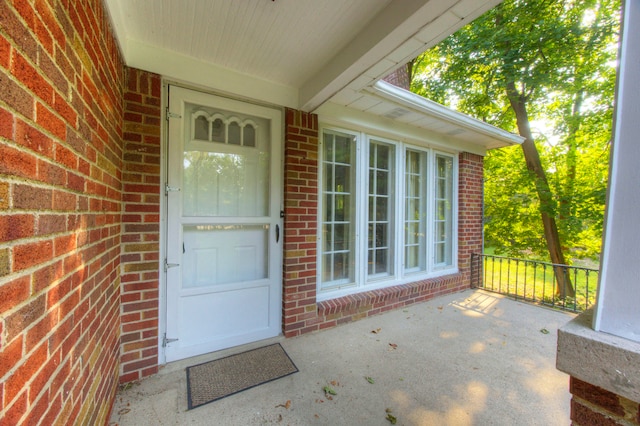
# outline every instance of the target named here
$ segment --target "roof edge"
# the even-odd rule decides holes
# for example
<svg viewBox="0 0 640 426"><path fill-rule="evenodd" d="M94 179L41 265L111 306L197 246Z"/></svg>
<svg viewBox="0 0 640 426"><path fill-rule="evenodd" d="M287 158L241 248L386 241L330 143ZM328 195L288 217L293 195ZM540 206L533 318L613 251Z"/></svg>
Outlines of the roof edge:
<svg viewBox="0 0 640 426"><path fill-rule="evenodd" d="M378 96L419 113L425 114L444 121L461 126L471 131L483 134L510 145L522 144L526 138L499 128L444 106L438 103L399 87L381 80L379 80L369 87L365 89L371 93Z"/></svg>

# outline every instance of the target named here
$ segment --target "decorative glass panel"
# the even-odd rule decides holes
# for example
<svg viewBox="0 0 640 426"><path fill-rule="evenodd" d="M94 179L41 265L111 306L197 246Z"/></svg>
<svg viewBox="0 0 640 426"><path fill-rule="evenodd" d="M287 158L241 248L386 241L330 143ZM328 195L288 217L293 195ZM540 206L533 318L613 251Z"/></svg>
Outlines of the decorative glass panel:
<svg viewBox="0 0 640 426"><path fill-rule="evenodd" d="M241 130L240 125L236 122L230 122L228 125L228 143L231 145L241 145Z"/></svg>
<svg viewBox="0 0 640 426"><path fill-rule="evenodd" d="M256 134L255 129L251 124L247 124L243 129L243 146L251 147L255 147L256 145Z"/></svg>
<svg viewBox="0 0 640 426"><path fill-rule="evenodd" d="M212 122L212 136L211 141L217 142L224 143L226 138L225 131L225 125L222 119L218 118Z"/></svg>
<svg viewBox="0 0 640 426"><path fill-rule="evenodd" d="M195 119L194 128L194 138L201 140L209 140L209 122L205 116L199 116Z"/></svg>

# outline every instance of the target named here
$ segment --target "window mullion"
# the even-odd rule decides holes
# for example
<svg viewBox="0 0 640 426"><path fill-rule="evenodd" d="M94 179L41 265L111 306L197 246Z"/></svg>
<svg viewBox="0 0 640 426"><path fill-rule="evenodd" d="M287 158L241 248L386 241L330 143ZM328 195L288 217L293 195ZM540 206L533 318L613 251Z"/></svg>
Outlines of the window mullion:
<svg viewBox="0 0 640 426"><path fill-rule="evenodd" d="M367 159L369 154L368 141L364 134L361 133L357 147L358 152L357 157L358 165L356 182L364 182L359 186L360 190L356 210L356 218L358 235L356 246L356 259L358 259L358 267L356 268L358 288L365 285L367 274L368 239L367 226L368 200L369 172Z"/></svg>
<svg viewBox="0 0 640 426"><path fill-rule="evenodd" d="M396 191L394 213L396 220L395 219L394 235L396 236L394 244L394 269L396 278L400 278L404 276L404 271L405 265L404 261L405 255L405 234L404 230L405 218L405 179L406 151L404 145L401 143L398 147L398 155L396 155L395 168L395 176L394 178Z"/></svg>

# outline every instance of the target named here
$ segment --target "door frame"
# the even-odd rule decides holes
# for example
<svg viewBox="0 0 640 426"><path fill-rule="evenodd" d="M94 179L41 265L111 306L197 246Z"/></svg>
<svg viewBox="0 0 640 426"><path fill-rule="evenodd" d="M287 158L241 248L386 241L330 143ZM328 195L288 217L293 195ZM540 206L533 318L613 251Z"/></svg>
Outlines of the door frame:
<svg viewBox="0 0 640 426"><path fill-rule="evenodd" d="M169 159L169 119L168 115L169 103L169 85L235 101L272 109L280 112L280 165L279 169L280 186L278 190L280 201L280 211L284 212L284 183L285 145L284 141L285 129L285 115L282 107L240 97L236 97L173 80L163 78L162 83L161 108L161 133L160 137L161 143L160 160L161 164L160 173L160 225L158 270L159 276L159 296L158 337L157 341L158 347L158 365L167 365L165 341L168 320L167 301L168 280L164 265L167 254L168 232L168 199L165 195L165 188L168 181ZM282 316L283 291L282 272L284 257L284 221L280 220L280 226L281 244L279 244L280 257L279 270L275 272L280 282L279 301L279 316Z"/></svg>

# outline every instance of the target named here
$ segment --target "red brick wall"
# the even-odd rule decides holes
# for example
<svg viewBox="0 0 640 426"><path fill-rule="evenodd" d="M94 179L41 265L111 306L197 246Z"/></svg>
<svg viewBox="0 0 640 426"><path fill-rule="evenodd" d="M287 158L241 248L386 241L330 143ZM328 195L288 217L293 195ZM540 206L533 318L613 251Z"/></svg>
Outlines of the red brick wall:
<svg viewBox="0 0 640 426"><path fill-rule="evenodd" d="M406 90L410 90L411 82L408 65L403 65L387 76L383 80L398 87L402 88Z"/></svg>
<svg viewBox="0 0 640 426"><path fill-rule="evenodd" d="M283 291L283 331L286 336L295 336L308 327L308 321L314 321L316 317L316 253L318 201L318 116L287 108L285 119L286 134L285 139L285 201Z"/></svg>
<svg viewBox="0 0 640 426"><path fill-rule="evenodd" d="M460 273L388 288L360 293L317 303L316 299L318 196L318 139L319 135L317 116L293 110L286 110L285 160L285 225L283 283L283 333L288 337L319 330L430 299L440 295L469 288L469 254L482 248L482 157L465 153L460 155L459 190L460 194L459 217L459 255Z"/></svg>
<svg viewBox="0 0 640 426"><path fill-rule="evenodd" d="M81 1L0 1L0 424L53 424L99 424L105 422L118 381L122 158L122 107L123 65L100 0Z"/></svg>
<svg viewBox="0 0 640 426"><path fill-rule="evenodd" d="M156 373L158 364L159 286L160 179L161 77L147 72L127 68L124 98L124 141L122 241L122 294L121 299L122 315L120 382L128 382Z"/></svg>
<svg viewBox="0 0 640 426"><path fill-rule="evenodd" d="M463 282L470 284L471 254L482 254L483 218L483 156L464 152L459 155L459 185L458 244L458 258L459 270L464 275Z"/></svg>
<svg viewBox="0 0 640 426"><path fill-rule="evenodd" d="M571 408L571 418L573 426L601 425L604 426L627 425L640 425L640 403L632 401L601 388L572 377L570 379L570 392L572 393Z"/></svg>

